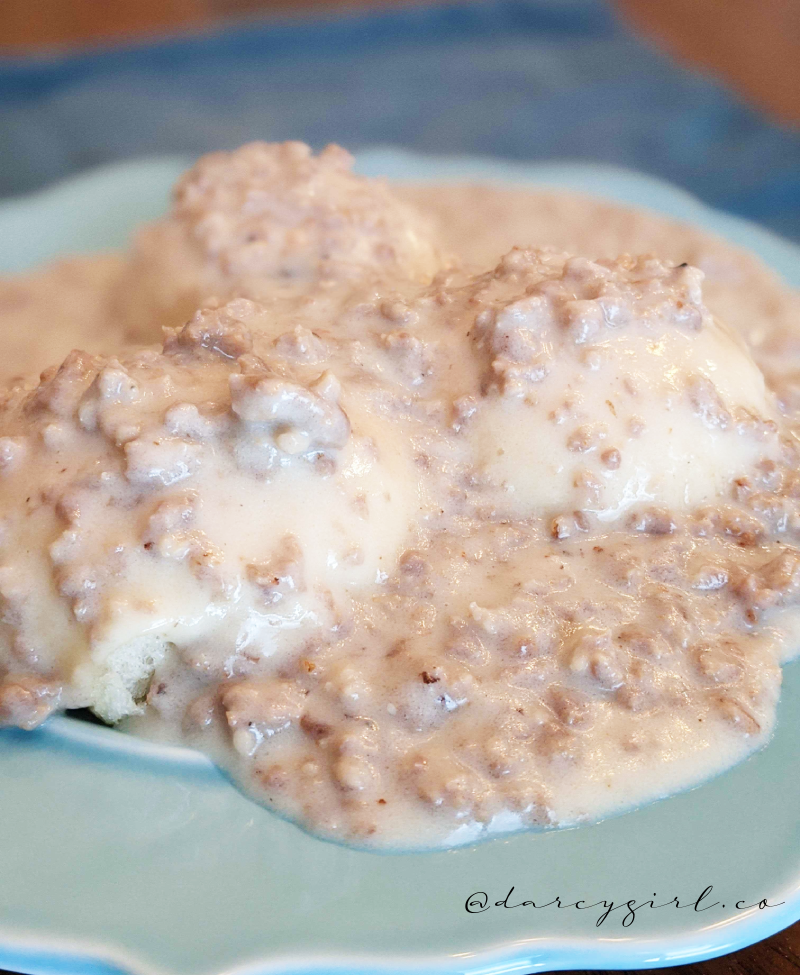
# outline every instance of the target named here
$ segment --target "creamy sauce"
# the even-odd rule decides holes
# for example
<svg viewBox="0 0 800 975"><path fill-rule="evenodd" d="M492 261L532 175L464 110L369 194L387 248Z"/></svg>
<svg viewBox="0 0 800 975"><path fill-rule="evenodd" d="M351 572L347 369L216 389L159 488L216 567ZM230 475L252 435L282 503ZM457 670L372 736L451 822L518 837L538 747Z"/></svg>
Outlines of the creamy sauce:
<svg viewBox="0 0 800 975"><path fill-rule="evenodd" d="M86 346L40 378L10 384L0 413L0 721L33 728L55 709L85 707L140 734L199 746L228 766L251 795L315 832L358 845L395 848L447 846L517 829L554 827L589 821L688 787L734 764L768 740L775 719L781 664L795 650L800 592L800 509L794 409L798 298L748 254L669 220L569 194L471 187L389 187L351 175L347 155L334 147L314 159L303 146L254 146L205 158L179 182L171 215L142 233L129 257L72 263L4 282L0 294L6 330L20 322L38 341L5 361L10 376L46 365L36 355ZM615 255L653 251L660 258Z"/></svg>
<svg viewBox="0 0 800 975"><path fill-rule="evenodd" d="M0 380L6 382L23 377L36 376L42 369L62 360L74 347L99 352L111 352L125 345L124 331L113 311L114 293L126 263L121 254L62 259L43 269L12 276L0 276L0 319L2 323L3 355L0 365Z"/></svg>

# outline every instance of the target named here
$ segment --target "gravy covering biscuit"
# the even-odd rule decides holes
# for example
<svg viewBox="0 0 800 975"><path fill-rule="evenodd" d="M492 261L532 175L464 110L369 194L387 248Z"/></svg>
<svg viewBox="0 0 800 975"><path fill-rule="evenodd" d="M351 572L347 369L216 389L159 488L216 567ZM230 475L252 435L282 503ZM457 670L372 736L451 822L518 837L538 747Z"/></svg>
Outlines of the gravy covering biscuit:
<svg viewBox="0 0 800 975"><path fill-rule="evenodd" d="M768 385L745 340L705 304L701 269L654 256L588 257L540 246L515 246L488 265L458 257L458 237L390 188L353 175L343 150L257 144L202 160L179 184L173 213L145 232L113 288L128 346L115 355L75 351L39 379L9 384L0 411L0 722L32 729L56 709L86 707L134 732L200 747L225 764L253 797L322 836L384 849L447 846L524 828L549 828L593 820L689 787L739 761L768 740L776 716L782 662L794 652L800 568L796 427L785 380Z"/></svg>

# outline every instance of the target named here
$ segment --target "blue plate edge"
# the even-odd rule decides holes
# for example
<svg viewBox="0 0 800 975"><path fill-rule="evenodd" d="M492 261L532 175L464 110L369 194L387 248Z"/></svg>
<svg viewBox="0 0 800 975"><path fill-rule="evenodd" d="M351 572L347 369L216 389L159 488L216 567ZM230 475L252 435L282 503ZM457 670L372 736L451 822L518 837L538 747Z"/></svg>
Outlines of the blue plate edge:
<svg viewBox="0 0 800 975"><path fill-rule="evenodd" d="M660 939L609 938L599 941L588 938L560 939L554 943L544 943L540 950L520 956L519 949L547 939L542 937L515 942L511 949L494 947L462 954L449 954L445 960L434 955L384 956L367 955L329 956L284 955L266 962L262 959L220 971L215 975L425 975L499 975L580 969L611 970L657 968L701 962L739 950L773 935L800 918L800 884L800 880L775 896L786 899L778 915L764 915L755 909L737 918L725 920L683 937L671 939L671 946L666 952ZM81 975L170 975L170 970L152 965L121 949L55 940L44 946L41 936L36 936L36 946L19 938L9 937L0 929L0 965L31 975L68 975L79 971ZM715 942L708 940L716 930L729 927L738 930L738 937ZM620 941L629 947L621 950ZM771 919L759 923L761 917Z"/></svg>

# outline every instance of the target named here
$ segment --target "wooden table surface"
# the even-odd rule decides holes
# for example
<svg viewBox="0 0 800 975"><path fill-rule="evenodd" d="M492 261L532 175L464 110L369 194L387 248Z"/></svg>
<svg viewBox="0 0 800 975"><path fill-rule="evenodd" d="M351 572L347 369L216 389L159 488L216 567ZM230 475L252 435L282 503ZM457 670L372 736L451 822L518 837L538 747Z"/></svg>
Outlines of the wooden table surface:
<svg viewBox="0 0 800 975"><path fill-rule="evenodd" d="M800 124L800 0L614 0L619 10L641 31L680 60L717 75L755 105L786 124ZM301 8L361 7L370 5L374 0L346 0L346 4L332 0L134 0L0 0L0 50L17 54L38 48L134 39L167 31L198 30L244 14L267 12L291 13ZM678 968L684 975L797 975L800 970L800 922L760 944L721 958Z"/></svg>

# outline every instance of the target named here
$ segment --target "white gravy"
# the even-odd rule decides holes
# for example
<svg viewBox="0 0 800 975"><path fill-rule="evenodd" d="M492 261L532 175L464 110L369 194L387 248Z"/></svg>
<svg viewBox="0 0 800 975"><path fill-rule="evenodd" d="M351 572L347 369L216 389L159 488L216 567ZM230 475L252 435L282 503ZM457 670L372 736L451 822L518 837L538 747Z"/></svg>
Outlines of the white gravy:
<svg viewBox="0 0 800 975"><path fill-rule="evenodd" d="M795 651L800 575L800 502L795 417L800 299L753 257L705 233L657 216L569 193L459 186L390 187L351 175L348 155L334 146L317 158L291 142L205 157L179 182L172 214L141 234L130 256L73 260L0 283L7 377L27 376L82 346L39 379L9 381L0 412L0 722L33 728L56 709L86 707L134 732L202 748L231 769L250 795L316 833L365 847L418 848L453 845L512 830L553 828L597 819L698 784L764 745L774 725L782 664Z"/></svg>

